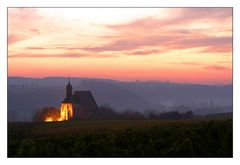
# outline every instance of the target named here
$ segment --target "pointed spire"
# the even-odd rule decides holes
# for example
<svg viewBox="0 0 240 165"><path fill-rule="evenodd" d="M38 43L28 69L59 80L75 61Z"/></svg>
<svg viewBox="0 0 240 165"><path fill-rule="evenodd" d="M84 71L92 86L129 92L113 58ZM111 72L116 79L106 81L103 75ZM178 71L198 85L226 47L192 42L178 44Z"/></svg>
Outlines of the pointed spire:
<svg viewBox="0 0 240 165"><path fill-rule="evenodd" d="M66 86L66 97L68 97L72 96L72 85L70 83L70 77L68 77L68 84Z"/></svg>
<svg viewBox="0 0 240 165"><path fill-rule="evenodd" d="M70 85L70 76L68 76L68 85Z"/></svg>

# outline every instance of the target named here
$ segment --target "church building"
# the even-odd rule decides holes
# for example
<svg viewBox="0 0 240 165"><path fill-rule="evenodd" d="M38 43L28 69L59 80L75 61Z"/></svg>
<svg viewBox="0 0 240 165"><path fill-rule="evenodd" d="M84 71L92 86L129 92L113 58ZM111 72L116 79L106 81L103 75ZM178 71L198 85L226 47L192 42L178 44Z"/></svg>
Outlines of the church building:
<svg viewBox="0 0 240 165"><path fill-rule="evenodd" d="M66 87L66 96L64 100L62 101L61 106L61 113L60 111L61 118L62 120L79 119L83 119L87 117L87 116L97 112L99 110L95 100L93 96L90 91L75 91L73 94L73 91L72 86L70 82L70 77L68 80L68 83Z"/></svg>

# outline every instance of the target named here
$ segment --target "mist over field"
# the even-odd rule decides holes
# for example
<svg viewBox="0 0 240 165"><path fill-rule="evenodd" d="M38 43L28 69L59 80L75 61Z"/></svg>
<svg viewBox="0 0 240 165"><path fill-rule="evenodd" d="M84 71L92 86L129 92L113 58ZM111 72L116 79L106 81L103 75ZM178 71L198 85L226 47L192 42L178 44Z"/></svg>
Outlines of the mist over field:
<svg viewBox="0 0 240 165"><path fill-rule="evenodd" d="M206 85L183 83L185 84L156 81L136 81L128 82L104 79L80 78L71 78L71 83L73 86L73 91L78 90L90 90L99 106L107 106L112 108L116 111L121 112L125 110L131 110L143 113L146 111L163 112L175 110L182 112L189 110L192 110L196 114L204 115L213 113L232 112L232 84L226 85ZM33 116L40 108L50 106L59 108L60 105L65 96L65 89L67 82L65 77L32 78L31 78L15 77L8 77L8 122L17 121L31 121Z"/></svg>

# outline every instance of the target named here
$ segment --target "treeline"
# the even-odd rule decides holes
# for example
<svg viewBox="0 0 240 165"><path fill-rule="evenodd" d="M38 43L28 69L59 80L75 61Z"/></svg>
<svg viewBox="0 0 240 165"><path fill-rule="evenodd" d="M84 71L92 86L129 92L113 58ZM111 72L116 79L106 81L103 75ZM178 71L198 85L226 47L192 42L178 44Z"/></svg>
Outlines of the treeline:
<svg viewBox="0 0 240 165"><path fill-rule="evenodd" d="M181 112L177 111L172 111L159 113L159 112L151 110L145 111L143 113L136 111L131 110L127 110L120 112L115 111L113 108L105 106L101 106L96 112L87 112L83 113L81 119L84 120L126 120L147 119L172 119L176 120L181 119L190 119L194 117L194 115L192 111ZM35 113L33 117L33 121L38 122L44 121L47 117L56 118L60 117L60 112L57 108L51 107L44 107Z"/></svg>
<svg viewBox="0 0 240 165"><path fill-rule="evenodd" d="M38 84L16 84L18 85L14 84L11 84L7 86L10 88L34 88L38 87Z"/></svg>
<svg viewBox="0 0 240 165"><path fill-rule="evenodd" d="M192 111L181 112L177 111L162 112L162 113L157 112L149 110L142 113L137 111L129 110L127 110L120 112L115 111L113 108L105 106L103 106L99 108L98 112L90 114L89 114L87 118L90 119L175 119L173 120L180 119L190 119L194 117L194 115Z"/></svg>

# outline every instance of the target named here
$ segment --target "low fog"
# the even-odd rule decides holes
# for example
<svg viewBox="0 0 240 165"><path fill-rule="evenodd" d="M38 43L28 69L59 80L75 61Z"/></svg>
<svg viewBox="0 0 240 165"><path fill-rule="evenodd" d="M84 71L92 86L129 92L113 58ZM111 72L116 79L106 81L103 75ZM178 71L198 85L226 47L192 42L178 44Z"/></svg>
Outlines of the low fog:
<svg viewBox="0 0 240 165"><path fill-rule="evenodd" d="M78 90L90 90L92 93L99 107L109 107L117 112L133 111L143 114L149 112L155 112L156 114L165 112L176 111L182 113L190 111L197 115L204 115L213 113L232 112L232 85L206 85L183 83L185 84L156 81L144 81L126 82L101 79L77 78L71 78L71 83L73 86L73 91ZM8 77L8 122L17 121L32 121L37 111L43 107L55 107L59 108L61 103L65 96L65 87L67 83L66 78L59 77L55 77L40 79L13 77Z"/></svg>

